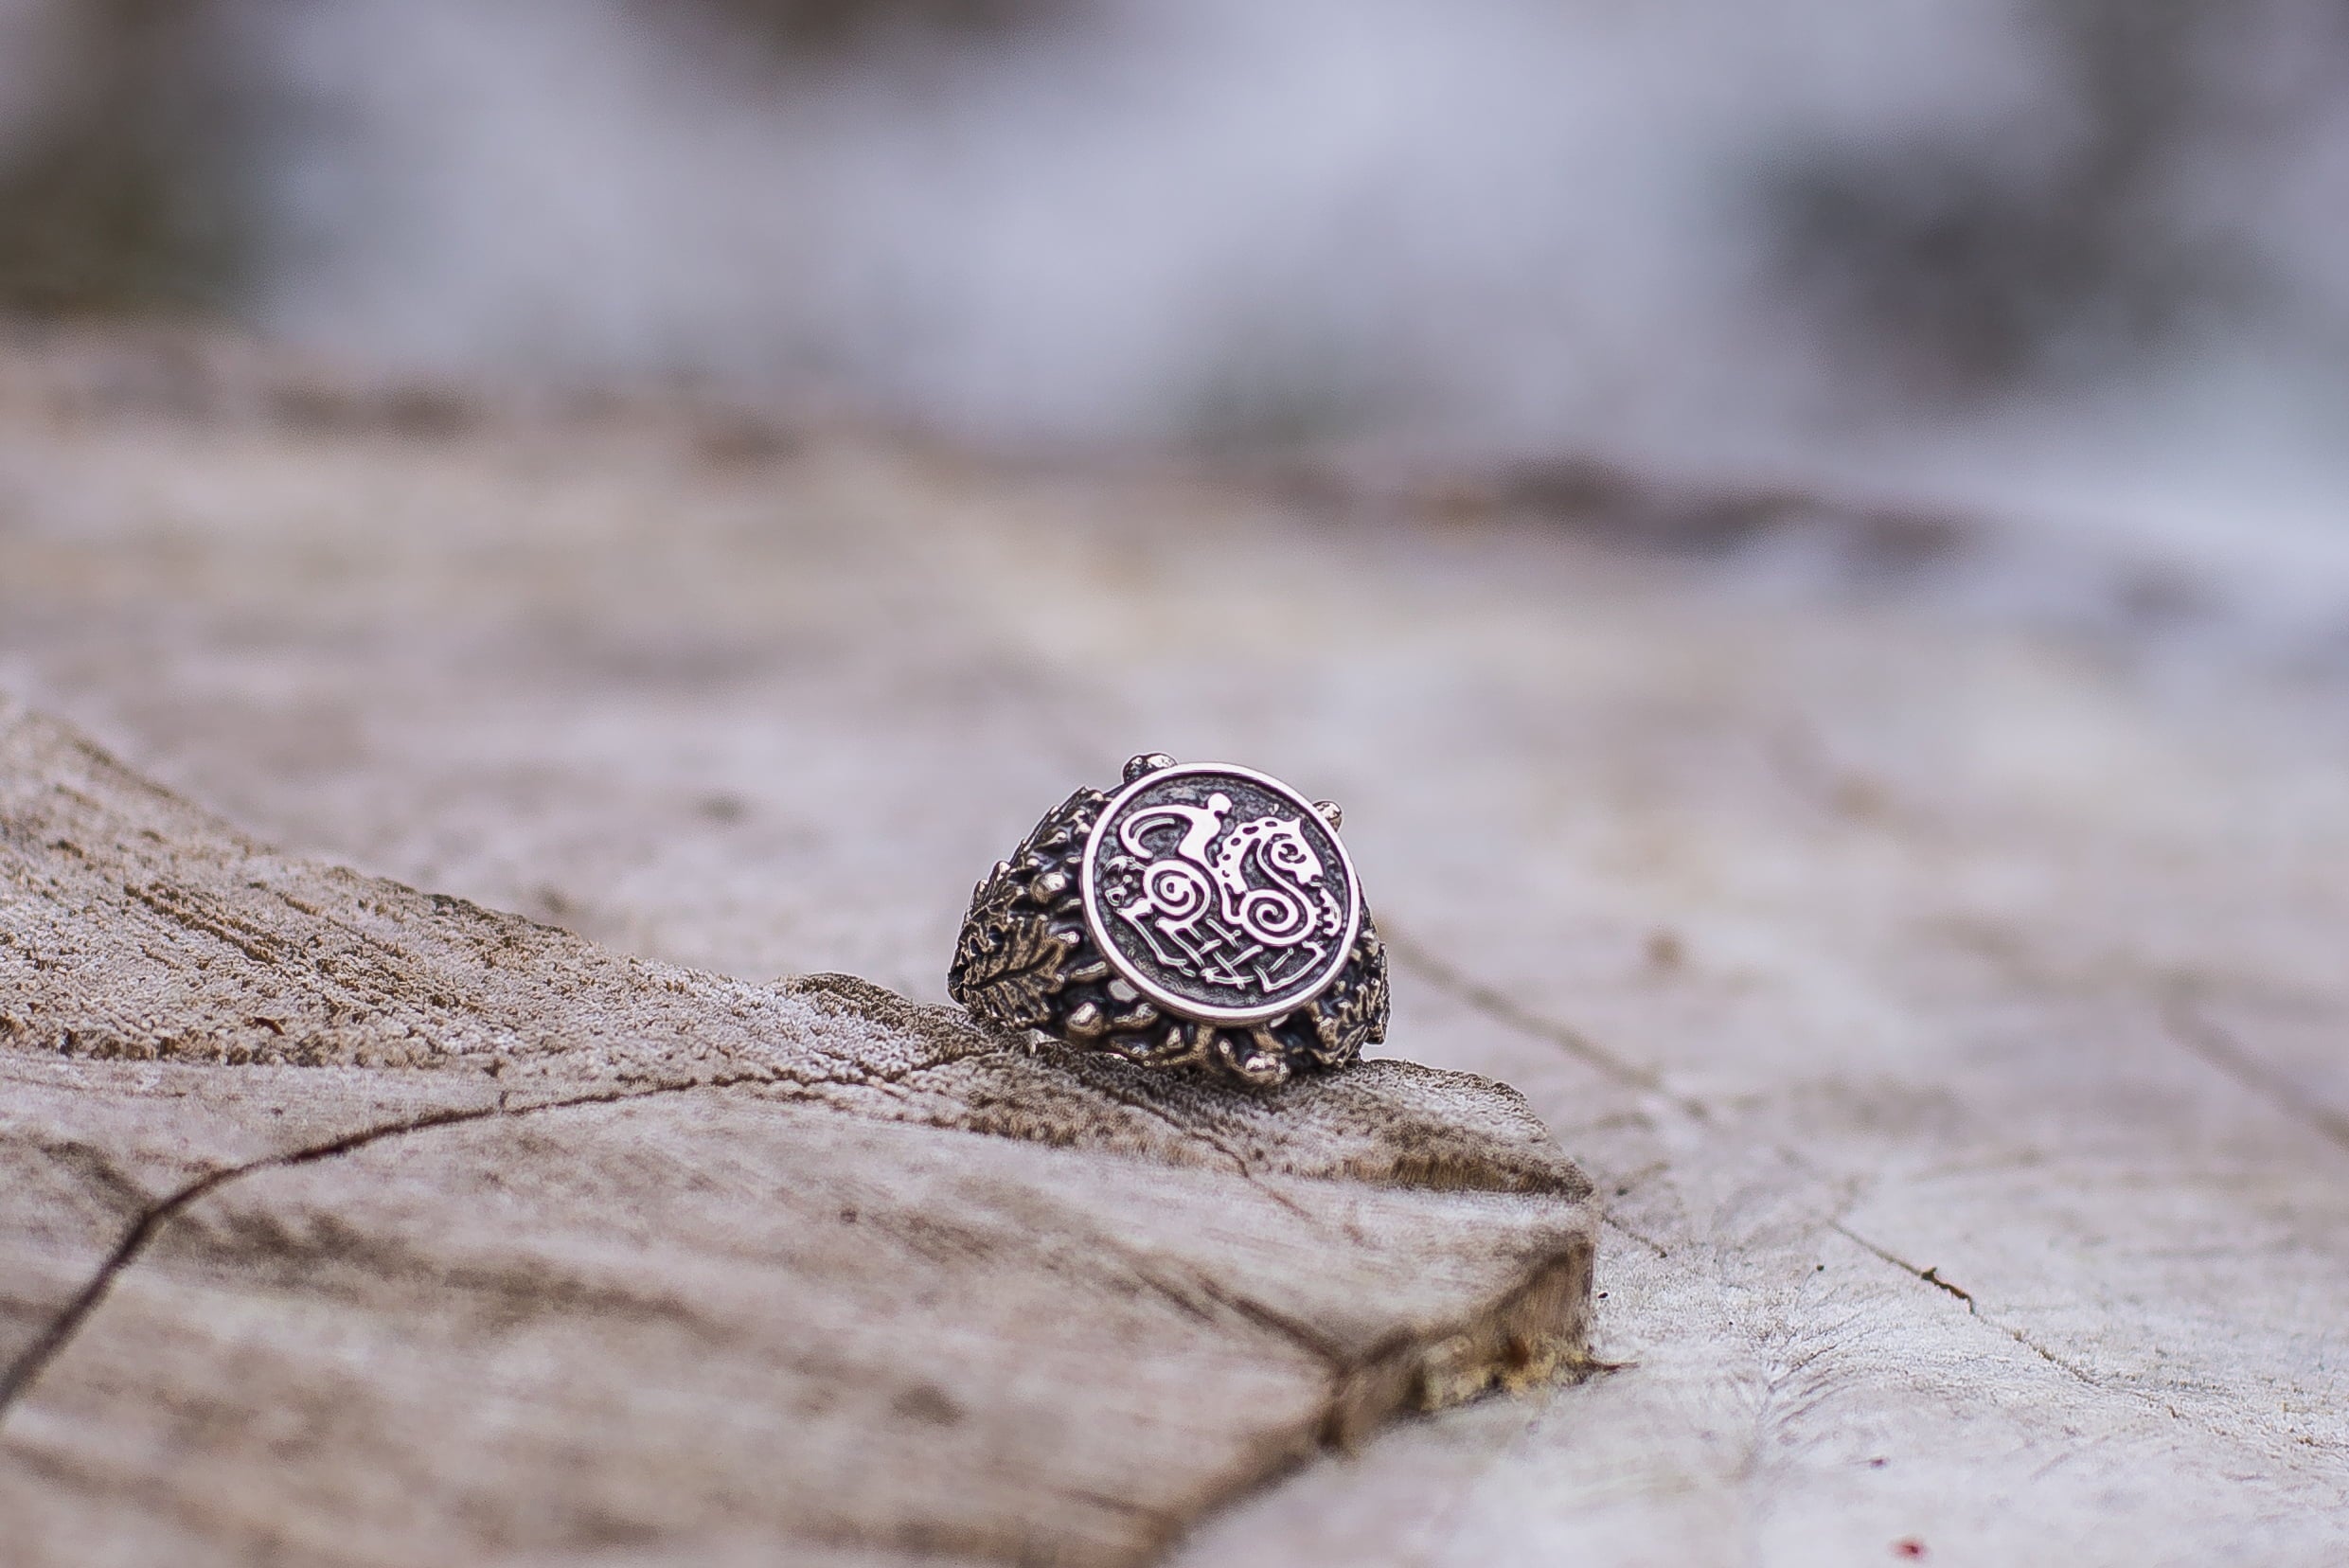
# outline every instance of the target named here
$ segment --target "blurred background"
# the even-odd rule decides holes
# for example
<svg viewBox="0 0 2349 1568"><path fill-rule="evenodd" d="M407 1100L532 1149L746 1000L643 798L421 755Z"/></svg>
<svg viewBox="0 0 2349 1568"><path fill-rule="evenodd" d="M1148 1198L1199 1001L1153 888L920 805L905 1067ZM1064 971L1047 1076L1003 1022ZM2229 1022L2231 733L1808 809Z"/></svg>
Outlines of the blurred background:
<svg viewBox="0 0 2349 1568"><path fill-rule="evenodd" d="M1036 451L1255 454L1313 449L1458 464L1587 454L1682 479L1844 485L2144 540L2282 597L2349 572L2349 3L2336 0L0 0L0 305L21 315L197 317L400 371L539 384L682 382Z"/></svg>

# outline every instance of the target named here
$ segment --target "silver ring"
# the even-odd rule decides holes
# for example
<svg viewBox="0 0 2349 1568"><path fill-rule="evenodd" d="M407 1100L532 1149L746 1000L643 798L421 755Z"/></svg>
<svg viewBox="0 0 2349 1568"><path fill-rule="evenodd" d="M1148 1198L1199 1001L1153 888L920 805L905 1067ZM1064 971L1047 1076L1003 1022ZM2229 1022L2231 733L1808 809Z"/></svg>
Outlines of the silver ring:
<svg viewBox="0 0 2349 1568"><path fill-rule="evenodd" d="M979 1017L1007 1028L1032 1030L1151 1066L1201 1066L1261 1085L1282 1082L1300 1069L1341 1066L1384 1037L1388 1012L1386 960L1339 831L1341 811L1255 770L1220 763L1178 764L1161 753L1132 757L1116 792L1082 788L1053 811L975 889L948 977L949 994Z"/></svg>

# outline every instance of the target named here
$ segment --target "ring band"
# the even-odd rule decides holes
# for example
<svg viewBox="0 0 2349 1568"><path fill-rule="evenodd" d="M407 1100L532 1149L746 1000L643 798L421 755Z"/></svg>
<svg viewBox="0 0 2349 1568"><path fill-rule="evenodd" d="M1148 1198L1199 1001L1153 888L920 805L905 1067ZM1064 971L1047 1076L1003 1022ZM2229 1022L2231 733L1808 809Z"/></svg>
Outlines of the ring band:
<svg viewBox="0 0 2349 1568"><path fill-rule="evenodd" d="M1259 1085L1277 1084L1302 1069L1341 1066L1384 1037L1388 1012L1386 958L1338 832L1341 811L1263 774L1228 764L1179 764L1161 753L1132 757L1115 793L1082 788L1053 811L975 889L948 977L949 993L975 1015L1010 1029L1030 1029L1152 1067L1202 1066Z"/></svg>

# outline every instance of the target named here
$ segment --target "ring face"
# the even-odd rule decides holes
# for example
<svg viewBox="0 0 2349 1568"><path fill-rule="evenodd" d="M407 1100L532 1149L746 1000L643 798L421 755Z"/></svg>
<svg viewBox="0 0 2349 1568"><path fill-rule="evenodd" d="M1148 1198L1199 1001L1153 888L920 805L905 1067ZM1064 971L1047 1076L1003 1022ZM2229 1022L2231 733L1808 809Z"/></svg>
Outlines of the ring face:
<svg viewBox="0 0 2349 1568"><path fill-rule="evenodd" d="M1080 874L1085 921L1097 950L1134 989L1176 1015L1239 1025L1277 1019L1308 1004L1330 988L1347 963L1362 920L1361 890L1343 845L1308 800L1263 773L1223 764L1189 764L1147 773L1111 797L1087 839Z"/></svg>

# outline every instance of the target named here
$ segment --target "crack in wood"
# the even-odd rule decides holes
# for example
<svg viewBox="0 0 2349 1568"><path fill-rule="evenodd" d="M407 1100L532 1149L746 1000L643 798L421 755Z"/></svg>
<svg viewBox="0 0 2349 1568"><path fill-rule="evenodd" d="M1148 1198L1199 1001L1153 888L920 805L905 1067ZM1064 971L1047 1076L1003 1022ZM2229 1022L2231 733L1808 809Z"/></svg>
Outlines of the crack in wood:
<svg viewBox="0 0 2349 1568"><path fill-rule="evenodd" d="M508 1109L505 1104L442 1111L366 1129L290 1152L272 1155L209 1172L153 1203L140 1215L84 1286L0 1374L0 1424L5 1424L11 1412L104 1300L117 1278L138 1259L169 1221L192 1204L245 1176L267 1169L298 1167L322 1162L383 1141L466 1123L513 1118L590 1105L615 1104L696 1089L721 1089L769 1079L768 1076L742 1075L729 1078L698 1079L637 1090L599 1092Z"/></svg>
<svg viewBox="0 0 2349 1568"><path fill-rule="evenodd" d="M1625 1085L1660 1095L1717 1134L1723 1131L1703 1114L1703 1107L1668 1092L1657 1075L1624 1060L1581 1031L1526 1009L1494 988L1473 980L1415 942L1399 939L1388 933L1390 950L1468 1005L1500 1024L1538 1041L1560 1046ZM2126 1387L2113 1387L2036 1340L2021 1328L1984 1314L1972 1292L1941 1276L1938 1266L1918 1267L1861 1235L1838 1219L1827 1227L1894 1267L1962 1303L1972 1316L2090 1389L2154 1404L2174 1417L2184 1418L2174 1406ZM1768 1150L1821 1183L1831 1179L1798 1152L1768 1139ZM1661 1257L1666 1255L1661 1244L1602 1215L1602 1223L1646 1244Z"/></svg>
<svg viewBox="0 0 2349 1568"><path fill-rule="evenodd" d="M1939 1290L1963 1303L1970 1314L1979 1317L1983 1316L1975 1297L1971 1292L1940 1276L1938 1266L1919 1268L1855 1231L1842 1221L1832 1221L1828 1228L1877 1257L1917 1279Z"/></svg>
<svg viewBox="0 0 2349 1568"><path fill-rule="evenodd" d="M2192 1055L2289 1118L2306 1126L2340 1149L2349 1152L2349 1116L2327 1107L2244 1045L2230 1030L2209 1016L2200 986L2191 979L2172 977L2160 992L2159 1014L2166 1033Z"/></svg>
<svg viewBox="0 0 2349 1568"><path fill-rule="evenodd" d="M1382 917L1381 936L1395 960L1416 971L1437 989L1518 1032L1555 1045L1622 1084L1664 1098L1700 1123L1709 1119L1705 1106L1670 1090L1659 1075L1612 1052L1582 1031L1525 1008L1502 990L1476 980L1413 936L1394 930L1391 920Z"/></svg>

